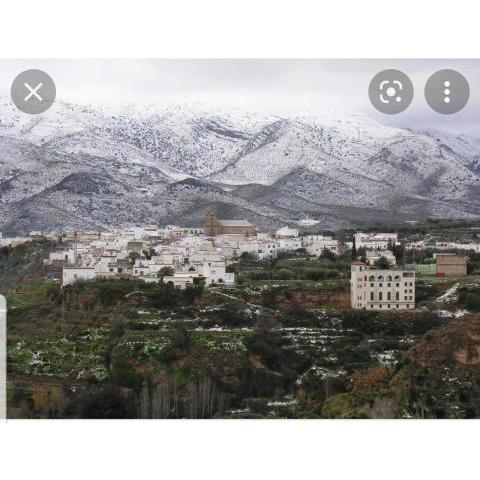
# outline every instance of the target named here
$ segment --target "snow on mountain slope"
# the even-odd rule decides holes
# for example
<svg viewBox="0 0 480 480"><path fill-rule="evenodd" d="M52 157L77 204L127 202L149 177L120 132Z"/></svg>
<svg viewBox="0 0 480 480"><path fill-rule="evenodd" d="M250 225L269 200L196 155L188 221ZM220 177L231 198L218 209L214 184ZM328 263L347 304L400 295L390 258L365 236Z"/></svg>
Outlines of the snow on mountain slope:
<svg viewBox="0 0 480 480"><path fill-rule="evenodd" d="M456 156L467 164L476 156L480 153L480 134L466 133L459 134L435 129L430 130L425 130L417 133L422 133L431 137L437 144L441 148L445 151L451 153Z"/></svg>
<svg viewBox="0 0 480 480"><path fill-rule="evenodd" d="M375 178L382 181L391 183L400 192L404 194L431 196L436 199L447 200L460 200L468 198L471 188L479 185L479 178L466 168L462 163L445 156L441 149L431 138L424 136L412 136L397 141L385 147L375 155L369 158L365 168Z"/></svg>
<svg viewBox="0 0 480 480"><path fill-rule="evenodd" d="M163 162L154 159L151 154L139 148L124 142L115 141L112 137L103 133L97 134L91 131L87 131L69 135L56 139L51 140L43 144L48 151L74 155L84 154L112 161L122 165L122 169L125 173L133 170L137 167L146 167L155 169L161 172L172 181L177 181L185 179L188 175L174 168Z"/></svg>
<svg viewBox="0 0 480 480"><path fill-rule="evenodd" d="M384 146L398 139L414 135L399 129L384 127L363 116L355 115L342 118L333 114L325 114L317 117L301 117L286 121L281 135L271 140L264 148L249 152L222 170L210 176L211 180L234 184L242 184L254 182L268 185L273 183L283 176L300 167L304 167L317 172L325 172L332 168L347 168L351 171L365 175L365 161Z"/></svg>
<svg viewBox="0 0 480 480"><path fill-rule="evenodd" d="M392 198L395 194L390 185L367 177L354 174L338 169L331 169L327 172L321 173L314 172L307 169L297 169L274 184L275 188L281 188L283 192L293 191L295 195L309 201L322 204L326 203L334 205L354 206L359 204L367 207L388 208L392 202Z"/></svg>
<svg viewBox="0 0 480 480"><path fill-rule="evenodd" d="M242 112L226 110L219 113L190 105L176 105L154 110L148 109L139 117L128 114L117 116L110 132L114 137L138 147L148 152L155 158L189 175L203 177L221 169L235 158L243 148L247 148L250 140L265 126L276 120L273 116L247 115Z"/></svg>
<svg viewBox="0 0 480 480"><path fill-rule="evenodd" d="M121 107L117 112L59 101L45 113L37 116L26 116L16 109L6 95L0 95L0 108L2 113L0 121L0 135L21 139L38 145L47 144L53 148L57 145L66 152L81 153L103 156L113 155L131 160L145 160L150 166L152 161L158 162L157 167L165 170L171 167L176 180L190 176L204 176L224 167L243 147L248 148L249 142L262 128L278 119L269 115L253 115L233 109L222 109L221 115L199 104L164 105Z"/></svg>
<svg viewBox="0 0 480 480"><path fill-rule="evenodd" d="M480 133L470 132L460 134L443 131L437 129L423 132L434 140L442 150L445 157L450 158L454 161L461 162L471 171L476 175L480 175Z"/></svg>
<svg viewBox="0 0 480 480"><path fill-rule="evenodd" d="M384 126L364 115L354 114L323 113L316 116L300 117L295 119L297 123L314 133L323 151L349 167L355 169L358 163L363 167L361 162L373 155L384 146L411 134L405 130Z"/></svg>
<svg viewBox="0 0 480 480"><path fill-rule="evenodd" d="M41 115L25 115L14 106L9 96L5 93L0 95L0 135L14 137L38 145L59 138L76 133L86 131L93 125L108 124L108 115L100 108L94 108L90 106L83 106L61 101L55 102L51 108Z"/></svg>
<svg viewBox="0 0 480 480"><path fill-rule="evenodd" d="M196 213L200 209L206 209L206 214L211 205L222 205L239 210L248 211L250 216L252 215L265 218L277 218L277 222L279 215L278 207L274 205L262 205L248 198L241 197L233 192L228 192L212 183L191 179L186 180L169 186L167 198L169 215L174 218L187 212L191 211ZM196 216L195 224L198 224L203 217Z"/></svg>
<svg viewBox="0 0 480 480"><path fill-rule="evenodd" d="M208 209L214 209L222 216L243 216L266 228L301 218L305 214L313 216L330 228L390 219L393 213L397 219L414 219L429 216L452 217L480 216L480 140L474 135L451 135L386 127L361 115L330 113L290 118L244 112L234 109L215 108L196 104L126 106L115 112L58 101L46 114L33 117L20 114L5 97L0 97L0 230L12 231L94 225L109 226L137 223L173 222L199 225Z"/></svg>

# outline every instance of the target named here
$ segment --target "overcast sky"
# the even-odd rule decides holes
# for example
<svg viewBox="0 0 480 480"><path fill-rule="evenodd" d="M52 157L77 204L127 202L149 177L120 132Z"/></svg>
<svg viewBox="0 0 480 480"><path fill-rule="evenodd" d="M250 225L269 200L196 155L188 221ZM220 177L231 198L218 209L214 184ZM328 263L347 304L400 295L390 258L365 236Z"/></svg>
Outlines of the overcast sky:
<svg viewBox="0 0 480 480"><path fill-rule="evenodd" d="M50 74L57 85L57 98L85 103L115 105L126 103L196 101L212 105L236 107L257 112L280 115L310 114L327 110L363 113L385 124L417 128L443 128L449 130L479 131L480 95L477 88L480 83L480 60L44 60L0 60L0 87L8 89L17 74L29 68L39 68ZM411 78L415 89L415 97L409 108L401 114L390 116L377 113L368 100L368 86L372 77L381 70L391 68L400 69ZM432 111L425 101L423 92L426 81L432 73L445 68L455 69L464 74L470 84L471 94L470 101L464 109L455 115L445 116Z"/></svg>

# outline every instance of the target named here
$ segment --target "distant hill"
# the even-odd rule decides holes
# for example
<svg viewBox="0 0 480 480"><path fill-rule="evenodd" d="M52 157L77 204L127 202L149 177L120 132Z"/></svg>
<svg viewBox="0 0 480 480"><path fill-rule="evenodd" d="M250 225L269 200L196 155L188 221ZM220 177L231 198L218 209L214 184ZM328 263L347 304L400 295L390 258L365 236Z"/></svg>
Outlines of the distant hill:
<svg viewBox="0 0 480 480"><path fill-rule="evenodd" d="M429 217L452 218L480 218L480 171L478 167L480 135L454 135L441 132L419 132L383 126L361 115L320 114L316 116L284 118L193 104L135 106L111 113L99 108L59 102L44 115L29 117L15 110L6 96L0 100L0 230L10 233L67 228L102 228L143 223L174 223L200 225L205 212L215 207L219 214L245 218L264 228L294 223L307 215L320 221L319 226L326 228L371 224L383 220L415 220Z"/></svg>

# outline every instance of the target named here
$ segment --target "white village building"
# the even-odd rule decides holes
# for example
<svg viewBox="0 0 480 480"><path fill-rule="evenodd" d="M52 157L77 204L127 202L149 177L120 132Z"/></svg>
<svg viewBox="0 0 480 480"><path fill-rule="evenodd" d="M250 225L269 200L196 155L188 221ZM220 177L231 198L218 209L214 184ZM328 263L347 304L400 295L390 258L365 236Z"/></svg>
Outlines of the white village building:
<svg viewBox="0 0 480 480"><path fill-rule="evenodd" d="M320 256L326 249L336 254L340 253L339 250L339 242L330 236L316 235L311 235L303 237L303 246L309 255Z"/></svg>
<svg viewBox="0 0 480 480"><path fill-rule="evenodd" d="M275 231L275 234L276 238L280 238L297 237L299 236L299 230L295 228L291 228L287 226L285 226Z"/></svg>
<svg viewBox="0 0 480 480"><path fill-rule="evenodd" d="M396 258L393 253L389 250L368 250L366 253L366 258L368 265L373 266L383 257L387 260L390 266L396 266Z"/></svg>
<svg viewBox="0 0 480 480"><path fill-rule="evenodd" d="M63 266L63 274L62 285L64 286L72 284L79 280L90 280L96 278L96 272L94 267L70 266Z"/></svg>
<svg viewBox="0 0 480 480"><path fill-rule="evenodd" d="M357 250L361 248L368 250L370 249L375 250L387 250L391 244L396 245L398 242L398 234L394 233L367 233L359 232L354 234L355 241L355 245Z"/></svg>

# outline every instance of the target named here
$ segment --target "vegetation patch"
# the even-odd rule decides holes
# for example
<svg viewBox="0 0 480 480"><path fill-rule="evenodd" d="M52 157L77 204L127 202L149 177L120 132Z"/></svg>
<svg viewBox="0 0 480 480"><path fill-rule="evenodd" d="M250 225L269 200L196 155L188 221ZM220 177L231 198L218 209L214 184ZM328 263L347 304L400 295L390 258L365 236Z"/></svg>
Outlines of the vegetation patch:
<svg viewBox="0 0 480 480"><path fill-rule="evenodd" d="M14 372L30 375L54 376L62 378L72 378L76 379L102 381L108 377L108 369L105 360L110 329L106 327L91 327L78 335L64 338L48 338L44 339L34 338L24 338L8 345L8 366Z"/></svg>

